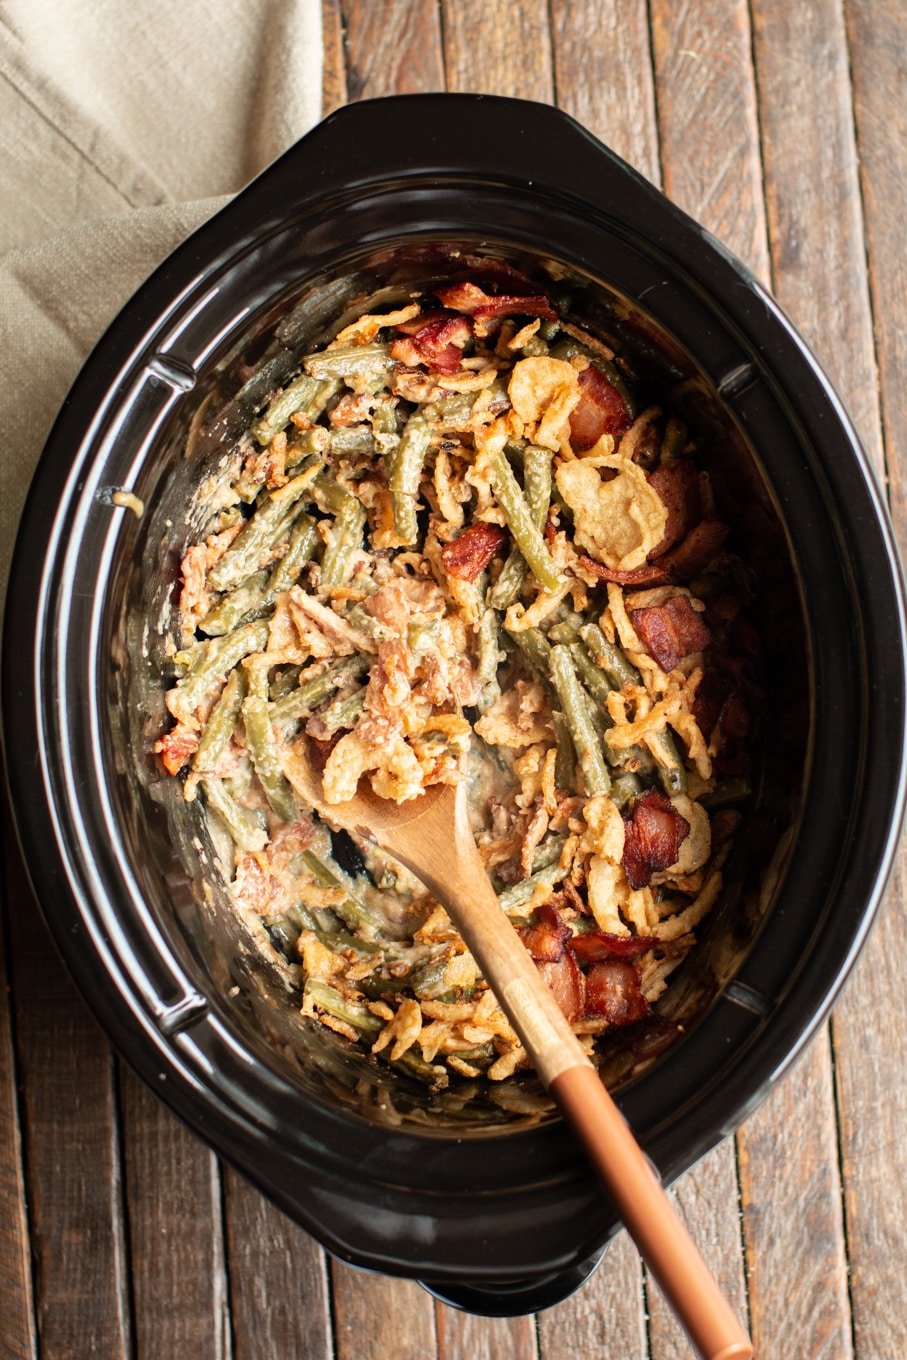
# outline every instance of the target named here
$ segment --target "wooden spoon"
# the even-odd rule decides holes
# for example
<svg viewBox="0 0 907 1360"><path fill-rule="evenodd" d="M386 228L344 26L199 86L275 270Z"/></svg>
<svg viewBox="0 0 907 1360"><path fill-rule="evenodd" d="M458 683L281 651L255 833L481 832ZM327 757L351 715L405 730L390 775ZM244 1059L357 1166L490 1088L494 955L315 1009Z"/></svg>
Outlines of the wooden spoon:
<svg viewBox="0 0 907 1360"><path fill-rule="evenodd" d="M330 823L353 832L384 848L413 872L447 910L546 1085L579 1138L645 1260L704 1360L749 1360L753 1347L676 1213L650 1165L498 901L479 854L468 822L466 784L436 786L419 798L399 804L379 798L363 786L353 799L337 806L326 803L321 778L299 744L283 760L284 771L299 796Z"/></svg>

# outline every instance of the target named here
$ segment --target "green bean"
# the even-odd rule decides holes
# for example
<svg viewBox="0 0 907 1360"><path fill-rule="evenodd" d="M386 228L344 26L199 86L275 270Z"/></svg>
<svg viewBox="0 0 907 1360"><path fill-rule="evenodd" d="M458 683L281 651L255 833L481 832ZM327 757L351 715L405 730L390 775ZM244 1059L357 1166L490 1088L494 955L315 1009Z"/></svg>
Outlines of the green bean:
<svg viewBox="0 0 907 1360"><path fill-rule="evenodd" d="M263 415L251 428L251 432L257 441L264 446L268 445L274 436L286 426L295 412L299 410L316 395L319 385L317 380L304 373L297 377L279 394L272 399Z"/></svg>
<svg viewBox="0 0 907 1360"><path fill-rule="evenodd" d="M294 434L287 446L285 469L290 470L296 475L303 470L300 465L307 460L322 461L322 457L331 446L331 433L322 426L313 426L308 429Z"/></svg>
<svg viewBox="0 0 907 1360"><path fill-rule="evenodd" d="M309 355L302 361L305 372L313 377L322 378L343 378L361 374L377 373L391 369L394 362L390 354L390 345L377 342L368 344L334 348Z"/></svg>
<svg viewBox="0 0 907 1360"><path fill-rule="evenodd" d="M340 484L337 480L326 473L321 472L314 480L313 489L320 508L336 515L346 508L351 504L357 504L356 498Z"/></svg>
<svg viewBox="0 0 907 1360"><path fill-rule="evenodd" d="M610 780L598 736L593 725L587 699L577 677L568 647L558 644L551 649L551 675L561 707L570 730L582 774L586 794L590 796L607 793L610 787Z"/></svg>
<svg viewBox="0 0 907 1360"><path fill-rule="evenodd" d="M470 418L476 399L474 395L469 393L453 393L424 408L425 414L435 429L442 432L447 429L456 429L464 425Z"/></svg>
<svg viewBox="0 0 907 1360"><path fill-rule="evenodd" d="M334 952L351 949L360 953L368 955L383 953L385 948L384 942L366 940L359 936L340 931L329 931L321 929L316 926L312 928L319 941Z"/></svg>
<svg viewBox="0 0 907 1360"><path fill-rule="evenodd" d="M657 764L659 776L666 793L671 796L685 792L687 784L686 770L671 732L666 728L646 738L646 743Z"/></svg>
<svg viewBox="0 0 907 1360"><path fill-rule="evenodd" d="M698 801L709 811L715 811L740 802L751 796L752 792L752 786L750 780L745 776L734 776L718 783L712 791L702 795Z"/></svg>
<svg viewBox="0 0 907 1360"><path fill-rule="evenodd" d="M339 730L352 728L363 710L367 688L363 687L350 694L337 698L320 714L318 720L323 726L327 735L332 735Z"/></svg>
<svg viewBox="0 0 907 1360"><path fill-rule="evenodd" d="M268 497L262 502L220 560L209 572L209 581L218 591L225 591L251 575L267 560L295 517L294 504L307 488L303 485L294 486L290 482L285 489L289 495L282 494L275 499Z"/></svg>
<svg viewBox="0 0 907 1360"><path fill-rule="evenodd" d="M536 872L541 869L559 863L566 840L566 835L555 833L550 835L537 846L534 852L532 863L532 871Z"/></svg>
<svg viewBox="0 0 907 1360"><path fill-rule="evenodd" d="M612 781L611 798L620 811L634 797L642 791L642 782L634 773L627 773L618 776Z"/></svg>
<svg viewBox="0 0 907 1360"><path fill-rule="evenodd" d="M391 1061L390 1066L400 1069L423 1083L436 1088L446 1086L448 1082L448 1074L445 1067L427 1063L412 1047L397 1059Z"/></svg>
<svg viewBox="0 0 907 1360"><path fill-rule="evenodd" d="M374 434L364 426L359 427L341 428L333 430L330 435L330 448L332 453L341 456L347 456L368 455L374 452L375 446Z"/></svg>
<svg viewBox="0 0 907 1360"><path fill-rule="evenodd" d="M549 631L549 638L554 642L567 646L583 685L596 702L600 705L606 715L608 714L607 703L608 695L613 692L614 687L602 669L595 664L575 630L567 624L560 623L554 625Z"/></svg>
<svg viewBox="0 0 907 1360"><path fill-rule="evenodd" d="M516 884L509 887L499 894L499 901L502 908L508 912L527 903L538 885L555 886L568 876L569 868L556 863L539 870Z"/></svg>
<svg viewBox="0 0 907 1360"><path fill-rule="evenodd" d="M294 822L298 815L294 796L290 785L283 773L269 715L269 706L266 699L256 695L251 695L243 701L242 714L248 751L263 791L271 808L284 822Z"/></svg>
<svg viewBox="0 0 907 1360"><path fill-rule="evenodd" d="M346 505L337 513L332 527L330 540L322 560L320 583L323 590L330 590L343 584L348 578L354 565L353 552L361 546L366 520L366 512L363 505L350 496Z"/></svg>
<svg viewBox="0 0 907 1360"><path fill-rule="evenodd" d="M382 642L396 639L398 635L395 629L383 623L360 603L351 607L346 613L345 617L348 623L359 632L376 644ZM414 628L409 631L409 640L411 647L415 640L415 634L417 630Z"/></svg>
<svg viewBox="0 0 907 1360"><path fill-rule="evenodd" d="M396 435L398 427L396 401L392 398L387 398L377 401L374 407L371 419L373 429L376 435Z"/></svg>
<svg viewBox="0 0 907 1360"><path fill-rule="evenodd" d="M593 623L588 623L579 628L579 635L588 648L594 660L608 675L616 689L622 689L625 684L640 684L640 674L628 660L620 647L613 643L609 642L598 625Z"/></svg>
<svg viewBox="0 0 907 1360"><path fill-rule="evenodd" d="M447 960L445 956L438 959L432 960L415 973L410 982L411 987L415 995L421 999L439 1000L450 988L445 979L447 968Z"/></svg>
<svg viewBox="0 0 907 1360"><path fill-rule="evenodd" d="M247 655L266 650L269 636L269 624L265 619L242 625L223 637L214 638L204 645L204 652L195 657L189 671L179 685L181 694L188 707L195 708L201 703L208 691L218 678L225 676Z"/></svg>
<svg viewBox="0 0 907 1360"><path fill-rule="evenodd" d="M252 611L259 607L264 597L269 575L263 570L248 578L220 600L217 604L199 624L199 630L210 636L221 636L231 631Z"/></svg>
<svg viewBox="0 0 907 1360"><path fill-rule="evenodd" d="M223 635L251 616L258 617L274 603L277 595L287 590L295 583L304 565L311 557L319 540L313 519L303 512L298 517L289 539L287 550L270 573L260 572L249 578L224 597L200 624L200 630L210 635Z"/></svg>
<svg viewBox="0 0 907 1360"><path fill-rule="evenodd" d="M313 852L306 850L300 854L318 884L324 887L341 888L348 894L343 903L332 907L336 914L353 930L363 930L373 937L383 933L385 922L380 915L349 894L347 887Z"/></svg>
<svg viewBox="0 0 907 1360"><path fill-rule="evenodd" d="M275 703L293 692L298 688L302 666L293 664L282 669L271 682L269 696L272 702Z"/></svg>
<svg viewBox="0 0 907 1360"><path fill-rule="evenodd" d="M262 850L269 841L265 818L262 812L245 808L233 798L219 779L205 779L201 785L207 803L218 815L238 848L249 853Z"/></svg>
<svg viewBox="0 0 907 1360"><path fill-rule="evenodd" d="M232 737L247 690L247 676L245 668L238 666L230 673L223 691L210 714L192 761L192 768L196 773L211 769L215 764Z"/></svg>
<svg viewBox="0 0 907 1360"><path fill-rule="evenodd" d="M331 695L333 691L347 681L359 679L369 669L369 659L361 655L346 657L332 663L312 679L305 680L306 671L301 677L302 682L298 688L282 697L273 706L271 716L273 721L295 720L308 715Z"/></svg>
<svg viewBox="0 0 907 1360"><path fill-rule="evenodd" d="M564 790L573 789L575 782L575 750L569 726L563 713L556 708L552 714L555 733L556 749L555 781L558 788Z"/></svg>
<svg viewBox="0 0 907 1360"><path fill-rule="evenodd" d="M685 446L687 438L686 426L679 420L672 417L667 422L661 446L660 466L666 466L676 461Z"/></svg>
<svg viewBox="0 0 907 1360"><path fill-rule="evenodd" d="M478 630L478 665L477 678L480 688L480 695L478 705L480 712L486 712L499 696L501 692L497 679L497 672L504 655L499 646L500 630L497 613L493 608L486 608L482 614Z"/></svg>
<svg viewBox="0 0 907 1360"><path fill-rule="evenodd" d="M425 415L417 412L409 418L397 446L387 457L388 482L391 495L395 530L402 546L414 545L418 538L417 503L421 476L432 433L431 427Z"/></svg>
<svg viewBox="0 0 907 1360"><path fill-rule="evenodd" d="M508 635L536 674L550 687L551 653L551 646L544 634L536 628L508 631Z"/></svg>
<svg viewBox="0 0 907 1360"><path fill-rule="evenodd" d="M544 529L550 503L552 487L552 455L550 451L530 445L525 449L523 473L525 495L533 521L540 532ZM529 570L525 559L518 547L513 547L490 596L490 603L497 609L505 609L517 600Z"/></svg>
<svg viewBox="0 0 907 1360"><path fill-rule="evenodd" d="M317 1007L354 1028L364 1037L374 1039L383 1028L384 1022L370 1011L367 1007L348 1000L336 989L316 978L310 977L305 980L303 992L304 1000L310 998Z"/></svg>
<svg viewBox="0 0 907 1360"><path fill-rule="evenodd" d="M303 567L312 557L319 540L314 519L303 511L299 516L294 525L288 544L287 551L274 568L268 581L262 607L269 607L278 595L291 588L298 578Z"/></svg>
<svg viewBox="0 0 907 1360"><path fill-rule="evenodd" d="M561 586L563 579L536 524L503 449L493 452L489 460L489 469L495 494L509 528L521 553L529 567L544 589L553 592Z"/></svg>

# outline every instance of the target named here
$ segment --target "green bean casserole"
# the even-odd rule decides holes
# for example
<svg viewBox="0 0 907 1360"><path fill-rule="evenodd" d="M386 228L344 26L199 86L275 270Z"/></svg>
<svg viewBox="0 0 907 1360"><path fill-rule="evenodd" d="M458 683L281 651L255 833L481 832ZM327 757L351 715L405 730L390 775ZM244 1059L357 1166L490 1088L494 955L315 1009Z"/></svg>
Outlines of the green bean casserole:
<svg viewBox="0 0 907 1360"><path fill-rule="evenodd" d="M560 316L551 289L491 266L346 325L273 393L230 453L205 536L185 551L168 710L174 722L154 748L189 800L200 798L233 847L232 898L293 964L304 1014L436 1089L458 1078L502 1080L528 1064L525 1052L443 909L407 870L368 842L333 830L298 801L283 768L297 741L319 755L328 802L341 804L365 778L384 799L412 800L434 784L468 779L473 832L499 898L588 1052L608 1027L633 1025L650 1014L722 888L722 870L748 789L750 730L741 592L713 487L688 430L663 402L651 404L628 356Z"/></svg>

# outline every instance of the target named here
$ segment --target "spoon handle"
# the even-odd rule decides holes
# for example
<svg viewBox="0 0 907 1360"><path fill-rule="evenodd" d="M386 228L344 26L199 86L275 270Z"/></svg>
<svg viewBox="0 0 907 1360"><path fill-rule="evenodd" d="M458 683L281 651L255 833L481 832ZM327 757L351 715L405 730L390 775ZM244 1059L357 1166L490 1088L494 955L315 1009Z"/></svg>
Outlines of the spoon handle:
<svg viewBox="0 0 907 1360"><path fill-rule="evenodd" d="M753 1346L671 1203L629 1127L593 1068L577 1065L560 1073L549 1088L599 1173L642 1257L704 1360L752 1360Z"/></svg>
<svg viewBox="0 0 907 1360"><path fill-rule="evenodd" d="M678 1216L629 1127L596 1072L494 893L468 824L464 785L460 785L452 805L443 798L421 817L419 837L386 835L383 842L421 878L449 913L544 1081L580 1140L646 1262L704 1360L750 1360L753 1347Z"/></svg>

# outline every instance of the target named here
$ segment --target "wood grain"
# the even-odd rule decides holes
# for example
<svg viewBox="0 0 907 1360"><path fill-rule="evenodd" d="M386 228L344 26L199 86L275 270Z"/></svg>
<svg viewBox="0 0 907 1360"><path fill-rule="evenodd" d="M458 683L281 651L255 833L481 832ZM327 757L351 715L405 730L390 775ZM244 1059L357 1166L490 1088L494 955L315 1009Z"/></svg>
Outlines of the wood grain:
<svg viewBox="0 0 907 1360"><path fill-rule="evenodd" d="M746 1322L748 1309L742 1254L738 1204L737 1171L734 1140L727 1139L684 1177L671 1196L684 1223L718 1281L722 1291L740 1319ZM656 1287L649 1283L648 1294L650 1319L649 1338L651 1360L685 1360L689 1355L689 1343L675 1316Z"/></svg>
<svg viewBox="0 0 907 1360"><path fill-rule="evenodd" d="M902 1132L907 1125L907 1091L902 1077L907 1066L907 1040L900 1001L902 982L899 962L907 953L907 850L902 846L880 920L833 1020L840 1113L840 1134L854 1331L859 1360L878 1360L902 1352L907 1314L907 1282L901 1266L907 1210L907 1153ZM907 397L902 376L907 359L907 262L903 246L907 206L904 153L907 142L907 101L904 97L907 12L899 0L851 0L846 9L872 305L890 505L902 552L907 541Z"/></svg>
<svg viewBox="0 0 907 1360"><path fill-rule="evenodd" d="M184 1128L122 1063L119 1067L120 1100L133 1303L136 1360L182 1360L186 1355L204 1356L206 1360L221 1360L229 1354L229 1327L218 1168L213 1154Z"/></svg>
<svg viewBox="0 0 907 1360"><path fill-rule="evenodd" d="M813 1360L848 1360L853 1355L839 1181L835 1150L836 1136L828 1036L826 1030L739 1134L740 1169L753 1336L757 1357L781 1357L792 1353Z"/></svg>
<svg viewBox="0 0 907 1360"><path fill-rule="evenodd" d="M593 6L584 0L551 0L551 16L557 104L656 185L661 182L647 6L643 0L602 0Z"/></svg>
<svg viewBox="0 0 907 1360"><path fill-rule="evenodd" d="M227 1239L234 1360L333 1360L326 1264L323 1249L240 1176L230 1170L224 1171Z"/></svg>
<svg viewBox="0 0 907 1360"><path fill-rule="evenodd" d="M40 1354L47 1360L82 1360L94 1356L117 1360L130 1354L128 1270L124 1247L121 1174L113 1086L112 1057L109 1046L66 975L22 874L12 867L9 900L15 1029L23 1095L25 1160Z"/></svg>
<svg viewBox="0 0 907 1360"><path fill-rule="evenodd" d="M758 80L765 184L775 292L811 345L845 401L876 469L882 469L876 366L873 349L847 54L843 21L836 0L817 0L793 9L783 0L757 0L754 6L754 43Z"/></svg>
<svg viewBox="0 0 907 1360"><path fill-rule="evenodd" d="M579 1291L559 1305L538 1314L541 1360L575 1360L579 1357L600 1357L604 1360L647 1360L646 1321L643 1306L642 1269L639 1255L627 1233L621 1232L610 1245L600 1266Z"/></svg>
<svg viewBox="0 0 907 1360"><path fill-rule="evenodd" d="M764 278L767 263L756 107L746 0L652 0L651 9L659 126L664 187L667 195L698 219Z"/></svg>
<svg viewBox="0 0 907 1360"><path fill-rule="evenodd" d="M16 1087L16 1068L13 1047L10 987L7 973L5 939L6 917L12 905L29 901L14 868L18 858L4 789L0 794L0 838L5 868L0 915L0 1360L33 1360L37 1353L33 1307L31 1265L29 1255L29 1229L26 1205Z"/></svg>
<svg viewBox="0 0 907 1360"><path fill-rule="evenodd" d="M521 0L516 4L506 0L443 0L442 11L445 64L448 90L460 92L478 92L518 97L549 103L555 99L548 8L546 0Z"/></svg>
<svg viewBox="0 0 907 1360"><path fill-rule="evenodd" d="M336 1360L421 1360L434 1360L438 1353L433 1300L418 1284L357 1270L338 1261L331 1261L334 1311Z"/></svg>
<svg viewBox="0 0 907 1360"><path fill-rule="evenodd" d="M538 1348L534 1320L530 1317L507 1319L493 1319L477 1317L461 1312L440 1303L436 1303L436 1321L438 1360L508 1360L538 1360Z"/></svg>
<svg viewBox="0 0 907 1360"><path fill-rule="evenodd" d="M421 93L445 89L439 13L436 5L420 0L379 0L367 5L344 0L342 8L346 26L346 51L349 100L396 94Z"/></svg>
<svg viewBox="0 0 907 1360"><path fill-rule="evenodd" d="M339 0L321 0L322 12L323 69L322 76L322 112L325 117L347 101L347 92L343 24Z"/></svg>
<svg viewBox="0 0 907 1360"><path fill-rule="evenodd" d="M846 8L868 257L887 466L892 512L902 551L907 547L907 394L902 377L907 368L907 256L904 249L905 215L907 208L907 177L904 160L907 143L907 10L901 0L849 0Z"/></svg>

